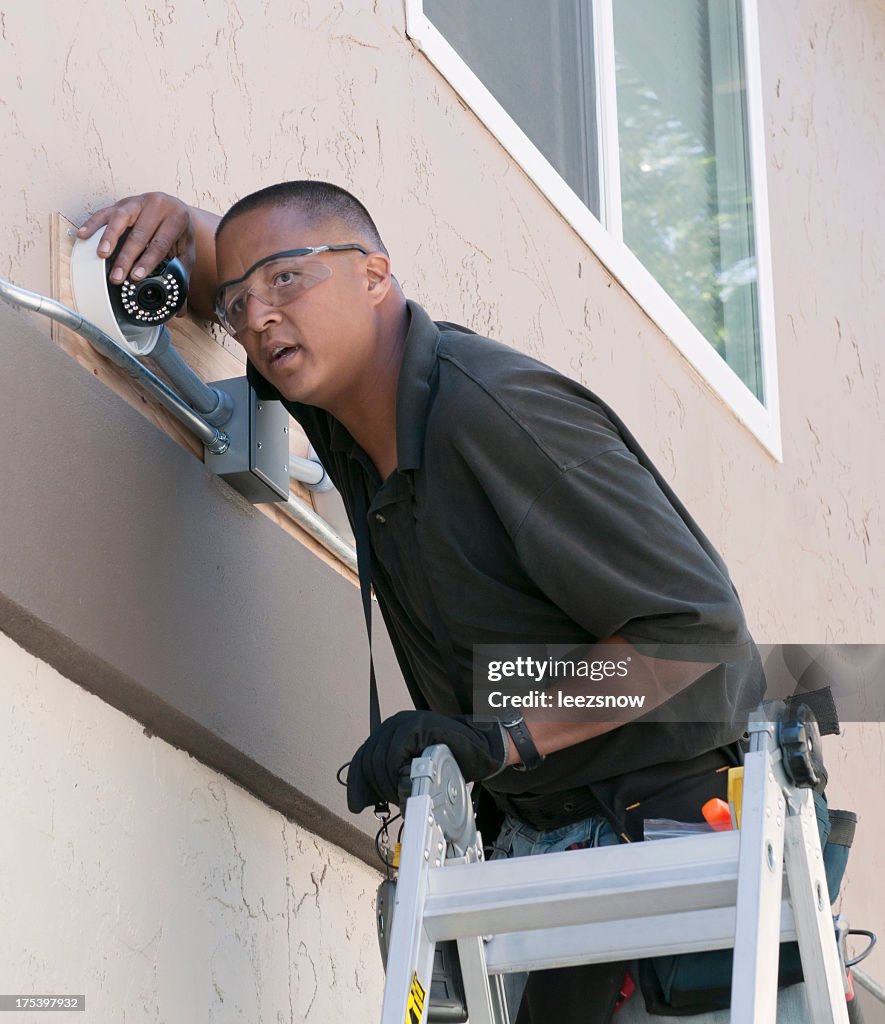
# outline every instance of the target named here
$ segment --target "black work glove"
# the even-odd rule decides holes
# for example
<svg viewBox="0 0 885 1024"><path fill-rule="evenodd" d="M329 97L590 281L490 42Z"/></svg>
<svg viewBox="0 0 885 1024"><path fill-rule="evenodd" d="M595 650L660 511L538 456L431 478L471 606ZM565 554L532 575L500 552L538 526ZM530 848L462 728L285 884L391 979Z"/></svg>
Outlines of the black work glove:
<svg viewBox="0 0 885 1024"><path fill-rule="evenodd" d="M347 776L347 801L349 810L354 813L378 802L399 803L398 786L402 774L407 780L411 760L422 754L426 747L440 742L448 745L466 781L476 781L497 774L505 766L507 747L497 722L480 723L465 715L445 715L430 711L401 711L384 721L355 753L350 763Z"/></svg>

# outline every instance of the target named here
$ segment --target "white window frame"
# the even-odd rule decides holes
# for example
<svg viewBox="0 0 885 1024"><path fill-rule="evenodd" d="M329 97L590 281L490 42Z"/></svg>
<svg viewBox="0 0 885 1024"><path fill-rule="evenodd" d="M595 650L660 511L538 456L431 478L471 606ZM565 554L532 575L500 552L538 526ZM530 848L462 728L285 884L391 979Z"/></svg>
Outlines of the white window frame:
<svg viewBox="0 0 885 1024"><path fill-rule="evenodd" d="M683 355L711 389L777 461L782 461L766 167L757 0L741 0L747 105L750 174L753 202L763 401L756 397L625 244L622 235L612 0L592 0L596 46L596 84L599 133L601 220L596 218L425 15L422 0L406 0L406 33L615 277Z"/></svg>

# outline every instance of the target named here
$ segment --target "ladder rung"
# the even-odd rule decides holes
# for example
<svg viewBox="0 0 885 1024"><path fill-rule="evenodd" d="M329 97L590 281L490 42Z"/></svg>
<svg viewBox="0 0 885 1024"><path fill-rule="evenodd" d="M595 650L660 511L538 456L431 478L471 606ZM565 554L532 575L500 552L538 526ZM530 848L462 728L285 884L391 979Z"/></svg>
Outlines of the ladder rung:
<svg viewBox="0 0 885 1024"><path fill-rule="evenodd" d="M487 944L485 952L488 971L492 974L523 970L573 966L584 963L607 962L732 947L734 943L735 907L608 922L494 935ZM792 911L788 903L782 903L781 942L793 941L796 937Z"/></svg>
<svg viewBox="0 0 885 1024"><path fill-rule="evenodd" d="M428 936L434 941L480 934L495 934L592 923L608 925L612 922L722 908L735 909L739 832L724 833L616 847L608 847L467 865L453 865L430 873L423 919Z"/></svg>

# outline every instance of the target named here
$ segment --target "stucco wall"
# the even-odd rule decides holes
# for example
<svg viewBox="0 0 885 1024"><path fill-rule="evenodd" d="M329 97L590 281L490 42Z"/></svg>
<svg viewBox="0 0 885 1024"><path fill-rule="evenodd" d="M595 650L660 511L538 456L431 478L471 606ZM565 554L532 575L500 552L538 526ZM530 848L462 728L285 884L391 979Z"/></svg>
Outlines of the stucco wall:
<svg viewBox="0 0 885 1024"><path fill-rule="evenodd" d="M158 187L218 211L252 188L297 175L324 176L357 190L376 215L405 288L437 315L460 319L544 358L593 386L620 410L728 558L760 640L881 640L881 495L885 469L863 440L883 436L882 358L874 343L885 305L881 287L883 202L874 171L885 155L877 114L884 93L885 8L867 0L801 0L760 6L785 458L775 463L703 384L457 98L445 81L405 39L401 0L205 6L91 1L87 9L53 8L52 18L20 0L7 6L0 24L0 134L4 139L0 272L36 289L48 287L47 214L56 208L75 219L117 196Z"/></svg>
<svg viewBox="0 0 885 1024"><path fill-rule="evenodd" d="M182 751L147 733L140 725L66 679L0 634L0 821L0 920L0 988L5 993L85 994L87 1018L94 1022L201 1021L219 1024L374 1019L380 1011L382 976L371 901L379 876L364 863L313 836Z"/></svg>
<svg viewBox="0 0 885 1024"><path fill-rule="evenodd" d="M758 639L769 642L884 641L881 495L884 490L881 324L885 318L882 239L885 208L876 170L885 162L885 141L877 123L885 89L885 7L873 0L788 0L759 3L785 461L774 462L706 387L406 38L401 0L300 1L289 5L90 2L87 8L15 1L0 14L0 128L5 158L0 169L0 273L36 290L48 289L48 213L57 208L74 219L119 195L157 187L218 211L243 192L286 177L325 176L357 191L374 211L404 287L435 315L463 321L541 357L592 386L620 411L727 558ZM850 870L855 922L884 928L885 896L874 882L883 732L879 726L849 729L838 754L833 801L868 810ZM882 977L885 960L877 953L869 969Z"/></svg>

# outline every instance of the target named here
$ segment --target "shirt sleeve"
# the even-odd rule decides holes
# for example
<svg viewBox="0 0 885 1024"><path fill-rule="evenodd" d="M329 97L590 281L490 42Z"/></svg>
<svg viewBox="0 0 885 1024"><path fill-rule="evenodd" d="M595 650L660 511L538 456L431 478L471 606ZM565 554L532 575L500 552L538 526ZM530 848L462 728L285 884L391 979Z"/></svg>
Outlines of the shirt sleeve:
<svg viewBox="0 0 885 1024"><path fill-rule="evenodd" d="M512 537L525 570L547 597L596 638L621 635L643 653L680 660L742 661L749 656L752 644L738 598L724 568L713 560L651 474L626 447L606 451L558 473L536 497Z"/></svg>

